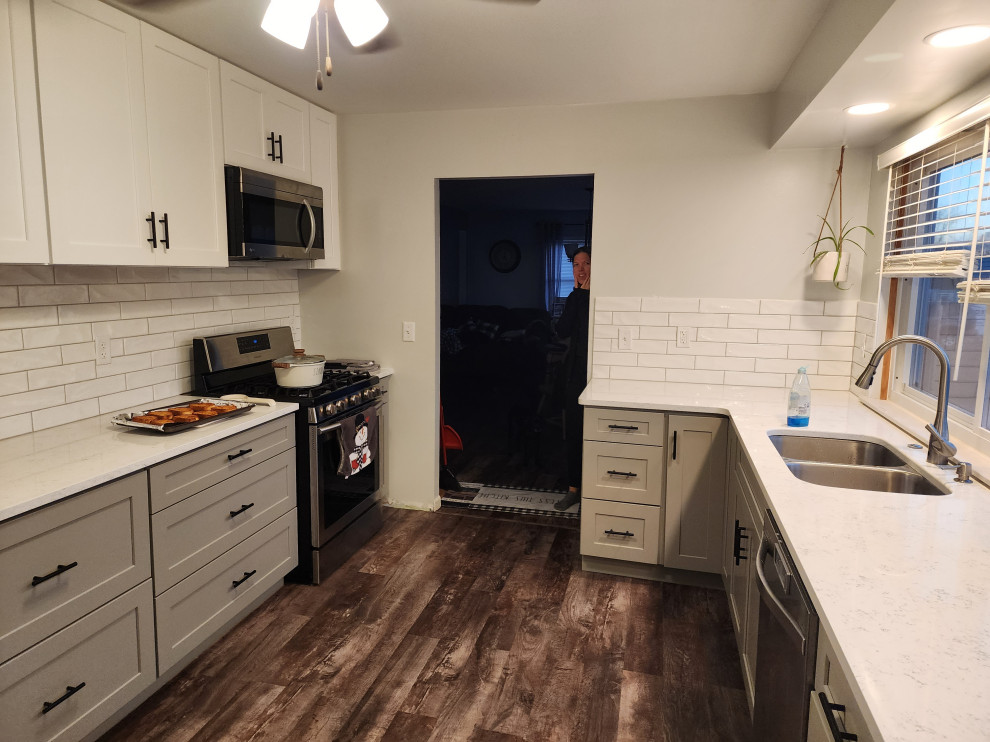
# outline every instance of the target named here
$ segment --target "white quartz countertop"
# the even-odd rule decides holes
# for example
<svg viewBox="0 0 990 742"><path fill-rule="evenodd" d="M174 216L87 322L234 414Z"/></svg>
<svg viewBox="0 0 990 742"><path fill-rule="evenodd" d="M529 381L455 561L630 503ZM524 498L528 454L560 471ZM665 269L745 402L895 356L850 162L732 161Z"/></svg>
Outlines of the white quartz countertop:
<svg viewBox="0 0 990 742"><path fill-rule="evenodd" d="M0 521L5 520L147 467L271 420L293 413L299 406L294 403L278 403L273 407L258 404L250 411L225 420L167 434L113 425L110 414L0 441ZM142 407L159 407L197 399L195 395L184 395Z"/></svg>
<svg viewBox="0 0 990 742"><path fill-rule="evenodd" d="M848 392L814 393L810 426L806 429L786 429L786 389L772 402L722 387L652 385L647 392L603 380L594 380L579 399L586 406L718 414L729 416L768 496L768 502L819 614L822 627L832 641L877 739L892 742L990 740L990 492L980 484L955 484L953 472L925 464L926 451L906 448L917 441L860 402L858 397ZM768 430L848 434L887 442L952 491L944 496L895 494L819 486L796 479L768 439ZM982 459L981 454L960 446L960 458ZM917 435L924 435L924 421L917 421Z"/></svg>

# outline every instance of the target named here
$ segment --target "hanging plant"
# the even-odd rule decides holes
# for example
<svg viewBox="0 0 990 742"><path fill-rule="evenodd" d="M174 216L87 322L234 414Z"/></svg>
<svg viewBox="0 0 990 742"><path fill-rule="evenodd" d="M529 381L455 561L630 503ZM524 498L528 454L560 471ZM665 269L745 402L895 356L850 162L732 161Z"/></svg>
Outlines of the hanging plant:
<svg viewBox="0 0 990 742"><path fill-rule="evenodd" d="M850 225L851 220L843 222L842 205L842 177L845 145L840 149L840 159L836 178L824 216L819 216L822 222L818 238L805 250L814 249L810 265L815 269L813 278L817 280L831 281L836 288L847 290L840 283L847 279L849 254L843 252L846 244L854 245L866 254L864 247L849 236L859 228L873 236L874 232L865 225ZM838 229L828 219L836 192L838 190Z"/></svg>

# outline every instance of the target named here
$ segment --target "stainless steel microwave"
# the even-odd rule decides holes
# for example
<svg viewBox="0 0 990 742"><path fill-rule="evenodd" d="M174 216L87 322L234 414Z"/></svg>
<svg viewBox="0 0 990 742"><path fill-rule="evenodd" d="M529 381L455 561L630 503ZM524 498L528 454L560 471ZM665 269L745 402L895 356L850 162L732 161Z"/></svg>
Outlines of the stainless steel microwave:
<svg viewBox="0 0 990 742"><path fill-rule="evenodd" d="M231 260L266 260L319 259L324 257L323 206L323 191L320 187L236 166L225 165L225 181L228 239L228 255Z"/></svg>

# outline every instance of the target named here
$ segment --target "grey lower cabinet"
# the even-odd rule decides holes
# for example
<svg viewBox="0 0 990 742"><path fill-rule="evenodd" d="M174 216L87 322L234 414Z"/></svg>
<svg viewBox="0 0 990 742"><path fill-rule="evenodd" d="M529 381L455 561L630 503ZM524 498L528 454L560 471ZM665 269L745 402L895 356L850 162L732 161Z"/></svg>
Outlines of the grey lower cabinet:
<svg viewBox="0 0 990 742"><path fill-rule="evenodd" d="M119 708L155 681L156 673L149 537L147 476L142 471L0 524L0 697L0 737L21 742L52 739L71 740L83 738Z"/></svg>
<svg viewBox="0 0 990 742"><path fill-rule="evenodd" d="M584 422L581 528L581 551L585 567L655 578L658 573L624 569L622 563L714 573L720 572L723 552L723 521L725 497L725 470L728 421L722 417L697 415L669 415L664 412L605 408L586 408ZM616 560L606 563L592 560Z"/></svg>
<svg viewBox="0 0 990 742"><path fill-rule="evenodd" d="M760 598L757 586L756 558L763 533L763 517L766 507L766 499L752 466L734 434L730 434L728 449L728 479L723 537L724 550L721 570L738 647L745 691L752 712L754 699Z"/></svg>
<svg viewBox="0 0 990 742"><path fill-rule="evenodd" d="M841 739L856 740L860 742L872 742L875 738L867 727L866 721L845 674L838 663L835 652L824 630L819 632L816 662L815 685L810 695L809 705L808 742L833 742Z"/></svg>
<svg viewBox="0 0 990 742"><path fill-rule="evenodd" d="M0 739L27 742L58 739L63 742L95 738L159 687L269 594L298 563L294 430L291 414L0 524Z"/></svg>

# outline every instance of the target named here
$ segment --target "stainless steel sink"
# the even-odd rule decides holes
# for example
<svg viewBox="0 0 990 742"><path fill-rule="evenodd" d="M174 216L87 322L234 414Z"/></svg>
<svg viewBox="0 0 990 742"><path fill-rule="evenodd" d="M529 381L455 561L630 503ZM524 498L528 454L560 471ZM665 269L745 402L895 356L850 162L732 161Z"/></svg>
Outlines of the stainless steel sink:
<svg viewBox="0 0 990 742"><path fill-rule="evenodd" d="M794 476L806 482L824 486L882 492L928 495L944 495L950 492L948 488L927 478L895 450L881 443L853 438L771 433L768 437Z"/></svg>
<svg viewBox="0 0 990 742"><path fill-rule="evenodd" d="M787 466L797 478L810 483L826 486L882 492L893 492L924 495L940 495L949 494L948 490L917 473L903 468L892 468L842 465L797 461L788 461Z"/></svg>
<svg viewBox="0 0 990 742"><path fill-rule="evenodd" d="M899 467L907 465L907 461L890 448L876 442L844 438L828 438L822 437L778 434L770 436L770 440L783 458L787 459L859 466Z"/></svg>

